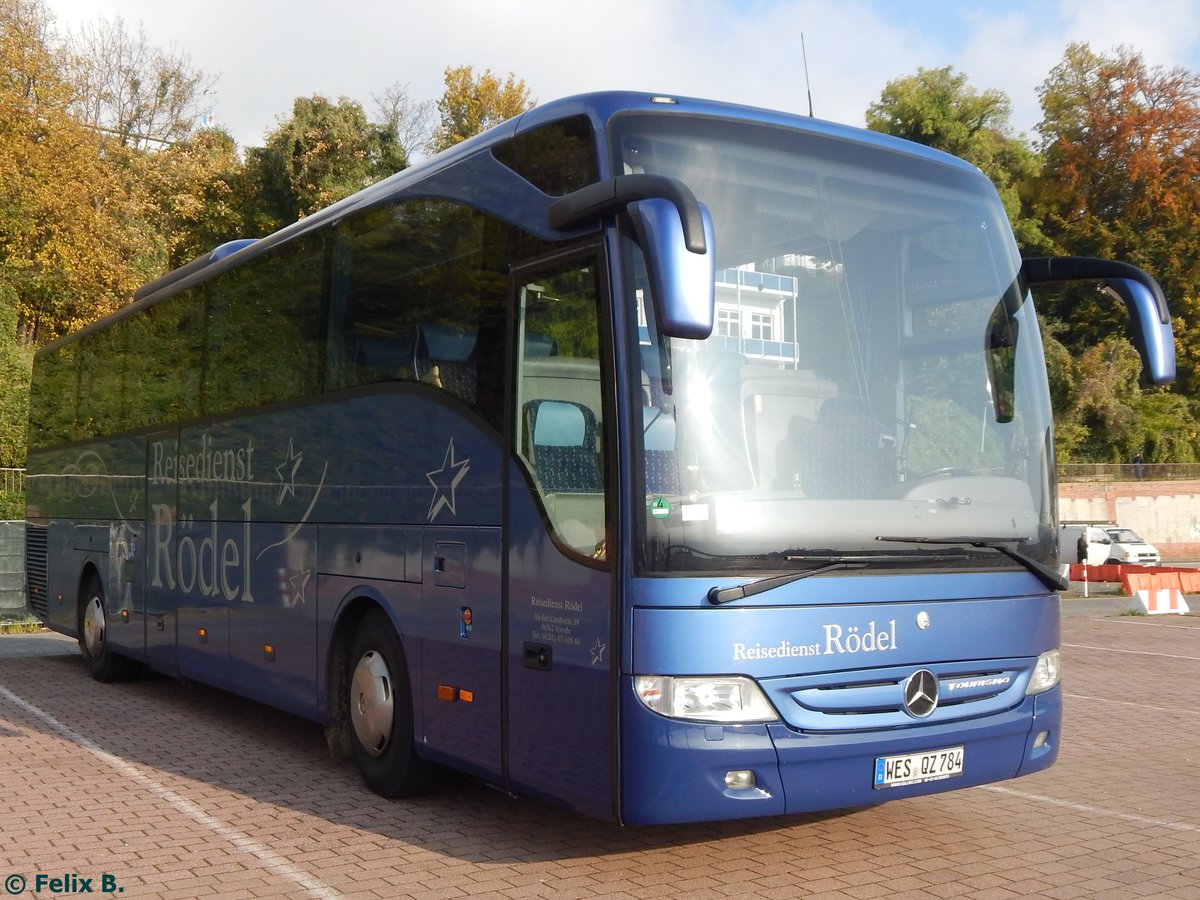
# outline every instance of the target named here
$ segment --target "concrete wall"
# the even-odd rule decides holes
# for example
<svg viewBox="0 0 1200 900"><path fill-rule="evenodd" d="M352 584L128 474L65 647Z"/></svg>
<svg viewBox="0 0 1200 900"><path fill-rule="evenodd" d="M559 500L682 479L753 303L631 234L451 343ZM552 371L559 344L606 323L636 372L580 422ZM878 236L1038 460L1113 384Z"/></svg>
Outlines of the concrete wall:
<svg viewBox="0 0 1200 900"><path fill-rule="evenodd" d="M25 618L28 614L26 609L25 592L25 522L0 521L0 621Z"/></svg>
<svg viewBox="0 0 1200 900"><path fill-rule="evenodd" d="M1165 560L1200 560L1200 481L1134 481L1130 482L1094 482L1062 483L1058 485L1060 521L1110 521L1132 529L1160 550Z"/></svg>

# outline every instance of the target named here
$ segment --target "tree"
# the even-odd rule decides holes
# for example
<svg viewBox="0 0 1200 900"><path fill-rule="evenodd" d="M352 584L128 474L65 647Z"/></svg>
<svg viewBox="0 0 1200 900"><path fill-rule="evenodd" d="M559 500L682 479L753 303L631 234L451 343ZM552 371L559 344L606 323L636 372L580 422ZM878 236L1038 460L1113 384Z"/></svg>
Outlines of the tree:
<svg viewBox="0 0 1200 900"><path fill-rule="evenodd" d="M1110 55L1095 54L1086 44L1072 44L1041 87L1043 152L1047 163L1042 187L1046 230L1060 252L1125 260L1147 269L1161 281L1173 314L1179 346L1180 390L1192 394L1200 383L1200 76L1181 68L1148 67L1139 54L1123 48ZM1070 326L1068 345L1077 350L1093 345L1124 327L1124 308L1095 292L1066 291L1052 311Z"/></svg>
<svg viewBox="0 0 1200 900"><path fill-rule="evenodd" d="M70 78L78 92L71 108L80 121L113 136L122 147L151 148L186 139L196 130L204 97L211 92L216 80L192 67L188 56L173 50L164 51L150 45L140 24L136 36L128 32L120 17L111 20L99 19L96 24L83 26L68 42L71 69Z"/></svg>
<svg viewBox="0 0 1200 900"><path fill-rule="evenodd" d="M1032 208L1035 178L1040 169L1040 161L1035 151L1022 140L1012 136L1009 121L1012 106L1006 94L992 88L979 93L968 84L967 77L948 66L936 69L919 68L916 74L894 79L885 86L878 101L869 105L865 121L871 129L906 139L950 153L976 165L991 179L1001 197L1020 244L1031 252L1042 252L1047 244Z"/></svg>
<svg viewBox="0 0 1200 900"><path fill-rule="evenodd" d="M428 147L432 138L432 126L435 104L432 100L416 101L408 95L408 86L396 82L385 89L382 95L373 95L382 125L396 135L396 141L407 159L411 161Z"/></svg>
<svg viewBox="0 0 1200 900"><path fill-rule="evenodd" d="M990 155L989 132L1006 131L1012 104L1003 92L991 89L980 93L968 86L966 76L947 66L939 69L918 68L917 74L894 79L886 85L879 100L868 107L866 121L869 128L937 148L966 159Z"/></svg>
<svg viewBox="0 0 1200 900"><path fill-rule="evenodd" d="M927 70L890 82L867 116L872 127L954 153L979 166L996 183L1024 254L1090 255L1130 261L1160 278L1175 316L1181 386L1186 393L1200 386L1200 221L1200 127L1198 78L1184 70L1151 69L1129 50L1103 57L1082 45L1072 45L1042 87L1041 151L1009 136L1007 99L995 91L976 92L950 68ZM1138 360L1128 341L1114 337L1127 332L1125 307L1092 284L1038 292L1039 308L1047 321L1043 340L1057 421L1056 443L1060 458L1099 462L1129 459L1137 452L1164 462L1168 453L1182 461L1196 455L1194 404L1161 389L1143 390L1138 386Z"/></svg>
<svg viewBox="0 0 1200 900"><path fill-rule="evenodd" d="M17 319L15 298L10 286L0 285L0 385L4 386L0 394L0 467L23 467L26 451L25 441L28 412L32 351L18 346L15 338ZM6 518L5 514L0 513L0 518Z"/></svg>
<svg viewBox="0 0 1200 900"><path fill-rule="evenodd" d="M247 191L245 183L245 170L232 137L219 128L199 131L191 140L171 145L158 153L136 155L130 162L134 175L146 195L151 220L161 248L159 266L161 270L176 268L210 251L221 243L238 238L259 235L247 232Z"/></svg>
<svg viewBox="0 0 1200 900"><path fill-rule="evenodd" d="M447 149L483 131L529 110L535 105L523 80L518 79L510 72L503 82L488 69L476 78L472 66L446 67L444 75L446 89L436 105L442 122L435 132L430 146L431 152Z"/></svg>
<svg viewBox="0 0 1200 900"><path fill-rule="evenodd" d="M128 226L139 214L138 199L104 153L102 140L93 130L78 123L69 112L74 90L50 45L48 17L42 4L25 0L0 0L0 302L15 306L17 331L25 345L41 343L86 323L123 303L141 279L137 264L145 255L151 241L142 230Z"/></svg>
<svg viewBox="0 0 1200 900"><path fill-rule="evenodd" d="M1192 403L1178 394L1159 388L1143 389L1139 384L1140 360L1131 343L1123 337L1110 337L1078 354L1047 353L1052 385L1063 376L1071 382L1072 391L1065 404L1056 403L1056 445L1059 461L1106 462L1128 462L1141 453L1148 462L1194 462L1200 459L1200 432Z"/></svg>
<svg viewBox="0 0 1200 900"><path fill-rule="evenodd" d="M264 234L328 205L408 166L406 158L393 129L369 123L360 104L342 97L335 105L322 96L296 98L291 116L267 137L266 146L247 151L247 178L261 199L250 224L253 231Z"/></svg>

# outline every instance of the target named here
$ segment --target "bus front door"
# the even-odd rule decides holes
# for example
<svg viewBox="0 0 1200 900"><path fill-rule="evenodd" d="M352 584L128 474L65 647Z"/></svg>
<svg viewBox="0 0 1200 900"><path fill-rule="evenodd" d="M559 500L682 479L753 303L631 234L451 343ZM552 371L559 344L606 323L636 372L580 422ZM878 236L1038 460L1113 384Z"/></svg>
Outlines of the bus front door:
<svg viewBox="0 0 1200 900"><path fill-rule="evenodd" d="M604 456L604 411L611 402L603 388L599 318L602 271L597 253L576 254L518 273L513 284L516 312L516 376L511 415L513 442L507 478L506 530L508 570L505 662L507 771L510 784L524 793L544 796L600 818L613 818L615 724L613 679L612 572L606 546L607 511Z"/></svg>

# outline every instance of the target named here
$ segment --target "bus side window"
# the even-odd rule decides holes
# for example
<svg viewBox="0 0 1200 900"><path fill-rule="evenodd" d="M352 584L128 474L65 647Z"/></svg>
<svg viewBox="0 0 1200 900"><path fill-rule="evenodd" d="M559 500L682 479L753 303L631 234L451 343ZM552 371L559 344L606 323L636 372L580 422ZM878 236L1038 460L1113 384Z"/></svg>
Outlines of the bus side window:
<svg viewBox="0 0 1200 900"><path fill-rule="evenodd" d="M500 369L506 308L507 241L497 237L508 234L508 226L473 209L450 201L427 198L413 198L365 211L345 223L337 245L330 327L331 389L392 381L414 382L444 391L464 403L498 428L501 421L503 387L494 376Z"/></svg>
<svg viewBox="0 0 1200 900"><path fill-rule="evenodd" d="M204 290L208 322L203 324L204 376L200 391L200 412L210 415L321 394L324 386L323 324L326 300L324 237L318 234L299 238L218 276Z"/></svg>
<svg viewBox="0 0 1200 900"><path fill-rule="evenodd" d="M548 524L559 544L591 559L604 559L606 511L604 483L602 394L595 261L554 272L538 272L518 283L518 361L515 436L515 449L537 493Z"/></svg>

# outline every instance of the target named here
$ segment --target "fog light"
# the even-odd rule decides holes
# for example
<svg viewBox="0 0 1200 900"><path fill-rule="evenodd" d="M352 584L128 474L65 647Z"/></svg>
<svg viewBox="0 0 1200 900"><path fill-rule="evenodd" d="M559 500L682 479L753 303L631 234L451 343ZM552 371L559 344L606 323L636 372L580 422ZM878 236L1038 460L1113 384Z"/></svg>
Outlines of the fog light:
<svg viewBox="0 0 1200 900"><path fill-rule="evenodd" d="M753 770L733 770L726 773L725 778L725 784L727 789L736 790L748 790L756 788L756 779Z"/></svg>
<svg viewBox="0 0 1200 900"><path fill-rule="evenodd" d="M1048 742L1050 734L1048 731L1042 731L1037 734L1033 743L1033 749L1039 749L1045 746Z"/></svg>

